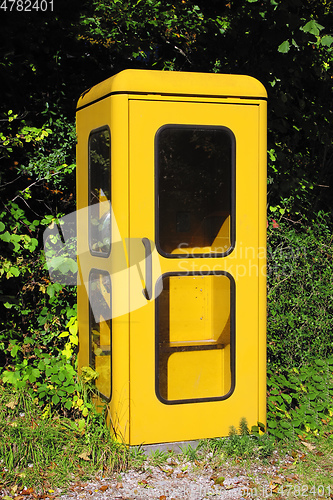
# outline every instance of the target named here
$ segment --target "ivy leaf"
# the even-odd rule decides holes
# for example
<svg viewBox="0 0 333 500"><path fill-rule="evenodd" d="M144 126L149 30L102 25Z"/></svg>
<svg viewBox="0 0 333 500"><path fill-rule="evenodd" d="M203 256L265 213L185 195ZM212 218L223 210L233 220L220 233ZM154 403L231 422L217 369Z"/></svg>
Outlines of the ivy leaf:
<svg viewBox="0 0 333 500"><path fill-rule="evenodd" d="M333 37L329 35L324 35L326 36L323 36L320 43L321 43L321 45L330 47L333 43Z"/></svg>
<svg viewBox="0 0 333 500"><path fill-rule="evenodd" d="M6 232L0 235L0 239L5 242L9 242L11 238L10 239L10 234L7 230Z"/></svg>
<svg viewBox="0 0 333 500"><path fill-rule="evenodd" d="M278 51L281 53L285 53L289 52L290 48L290 44L288 40L284 40L286 41L282 42L278 48Z"/></svg>
<svg viewBox="0 0 333 500"><path fill-rule="evenodd" d="M317 36L319 35L321 30L325 28L314 20L310 20L306 25L299 29L307 33L313 34L311 35Z"/></svg>

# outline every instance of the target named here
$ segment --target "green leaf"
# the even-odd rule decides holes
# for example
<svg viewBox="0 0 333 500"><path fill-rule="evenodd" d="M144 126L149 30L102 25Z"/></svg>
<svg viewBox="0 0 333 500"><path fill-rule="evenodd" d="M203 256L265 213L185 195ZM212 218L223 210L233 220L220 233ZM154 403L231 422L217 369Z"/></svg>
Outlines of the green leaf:
<svg viewBox="0 0 333 500"><path fill-rule="evenodd" d="M19 268L12 266L11 266L9 270L9 273L14 276L17 277L19 276L20 272Z"/></svg>
<svg viewBox="0 0 333 500"><path fill-rule="evenodd" d="M292 400L292 397L290 395L282 393L281 396L286 400L288 404L290 404Z"/></svg>
<svg viewBox="0 0 333 500"><path fill-rule="evenodd" d="M67 393L72 394L75 390L75 386L71 385L69 387L68 385L65 389Z"/></svg>
<svg viewBox="0 0 333 500"><path fill-rule="evenodd" d="M53 404L57 405L60 401L60 399L58 395L56 394L55 393L52 397L52 400Z"/></svg>
<svg viewBox="0 0 333 500"><path fill-rule="evenodd" d="M7 230L5 233L1 234L0 235L0 239L5 242L9 242L11 238L10 239L10 234Z"/></svg>
<svg viewBox="0 0 333 500"><path fill-rule="evenodd" d="M306 25L301 28L301 30L307 33L317 36L319 35L321 30L325 28L314 20L310 20Z"/></svg>
<svg viewBox="0 0 333 500"><path fill-rule="evenodd" d="M289 52L290 48L290 44L288 40L287 40L283 42L282 42L278 48L278 51L281 53L285 53Z"/></svg>
<svg viewBox="0 0 333 500"><path fill-rule="evenodd" d="M13 345L10 352L11 352L11 356L14 357L15 357L17 353L19 350L19 345L15 344L16 345Z"/></svg>
<svg viewBox="0 0 333 500"><path fill-rule="evenodd" d="M64 407L68 410L70 410L72 406L72 401L67 401L64 406L66 406Z"/></svg>
<svg viewBox="0 0 333 500"><path fill-rule="evenodd" d="M326 35L322 37L320 42L321 44L321 45L329 47L333 44L333 37L329 35Z"/></svg>
<svg viewBox="0 0 333 500"><path fill-rule="evenodd" d="M5 224L4 226L3 222L0 221L0 232L2 232L5 228Z"/></svg>

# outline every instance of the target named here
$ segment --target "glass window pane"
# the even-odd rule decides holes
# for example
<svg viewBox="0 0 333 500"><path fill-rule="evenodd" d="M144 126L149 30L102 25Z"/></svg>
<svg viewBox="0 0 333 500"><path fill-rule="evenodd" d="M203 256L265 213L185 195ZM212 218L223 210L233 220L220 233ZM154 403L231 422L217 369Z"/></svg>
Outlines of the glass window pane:
<svg viewBox="0 0 333 500"><path fill-rule="evenodd" d="M93 270L90 274L89 279L90 325L90 366L100 375L96 381L96 386L99 392L105 399L110 400L111 396L112 351L112 334L111 311L111 282L110 275L104 271Z"/></svg>
<svg viewBox="0 0 333 500"><path fill-rule="evenodd" d="M110 144L110 129L105 127L92 132L89 139L89 245L91 254L106 257L110 254L111 246L111 177Z"/></svg>
<svg viewBox="0 0 333 500"><path fill-rule="evenodd" d="M234 156L235 140L231 131L223 127L201 127L166 125L159 130L156 137L157 165L156 207L157 217L157 244L161 253L172 254L224 254L234 246L233 182Z"/></svg>
<svg viewBox="0 0 333 500"><path fill-rule="evenodd" d="M183 275L175 274L163 276L163 290L157 300L157 330L156 334L157 350L157 395L166 402L221 398L227 397L232 393L234 373L233 365L234 353L233 317L234 301L234 290L232 278L223 273L217 274L207 274L201 275Z"/></svg>

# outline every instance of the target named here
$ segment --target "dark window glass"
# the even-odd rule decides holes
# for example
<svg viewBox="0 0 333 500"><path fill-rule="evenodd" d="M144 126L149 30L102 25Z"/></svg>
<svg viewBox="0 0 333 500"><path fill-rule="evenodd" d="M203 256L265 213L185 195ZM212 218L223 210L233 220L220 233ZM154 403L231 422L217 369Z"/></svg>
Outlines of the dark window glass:
<svg viewBox="0 0 333 500"><path fill-rule="evenodd" d="M92 270L89 277L90 325L90 366L97 371L99 375L96 381L96 386L99 392L105 399L110 400L111 396L112 351L111 292L111 282L110 275L104 271Z"/></svg>
<svg viewBox="0 0 333 500"><path fill-rule="evenodd" d="M157 200L157 245L162 253L171 254L224 254L234 245L233 182L233 170L235 141L231 131L223 127L200 127L167 125L161 128L156 135L157 184L156 188Z"/></svg>
<svg viewBox="0 0 333 500"><path fill-rule="evenodd" d="M162 276L163 290L156 301L156 366L157 394L160 399L167 403L226 398L232 393L234 381L234 283L231 277L221 272L220 274L175 274Z"/></svg>
<svg viewBox="0 0 333 500"><path fill-rule="evenodd" d="M110 149L110 132L109 128L101 128L91 133L89 139L89 245L91 253L94 255L107 257L110 253L111 247L111 172Z"/></svg>

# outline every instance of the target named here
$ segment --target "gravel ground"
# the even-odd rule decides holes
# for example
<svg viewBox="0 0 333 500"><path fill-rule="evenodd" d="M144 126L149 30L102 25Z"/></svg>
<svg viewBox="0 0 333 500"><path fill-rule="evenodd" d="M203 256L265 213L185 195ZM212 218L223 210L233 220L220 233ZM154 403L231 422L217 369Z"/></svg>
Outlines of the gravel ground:
<svg viewBox="0 0 333 500"><path fill-rule="evenodd" d="M292 459L288 457L274 465L274 460L264 466L259 462L253 461L250 466L234 465L227 464L222 467L212 467L209 463L211 457L207 456L204 461L196 462L181 462L175 457L169 458L166 464L159 466L149 466L149 462L143 466L143 471L132 470L109 477L100 478L90 482L73 484L66 492L58 490L50 495L50 499L60 498L64 500L83 499L144 500L148 499L165 500L197 500L211 498L225 500L257 498L261 499L271 497L286 478L292 483L297 482L298 478L293 472Z"/></svg>
<svg viewBox="0 0 333 500"><path fill-rule="evenodd" d="M152 458L146 459L140 468L113 474L107 477L97 477L93 480L85 482L79 481L73 482L65 489L46 490L37 494L32 488L11 493L3 491L0 497L5 500L41 500L105 499L120 500L201 500L210 498L220 500L262 500L266 499L283 500L297 500L301 498L333 500L333 478L332 487L328 486L322 490L318 484L316 491L312 494L303 477L299 477L296 472L297 463L301 461L312 462L312 456L307 449L304 453L300 451L281 457L277 451L265 462L258 460L229 459L216 461L216 456L209 452L199 460L187 461L184 455L172 455L159 466Z"/></svg>

